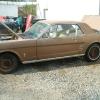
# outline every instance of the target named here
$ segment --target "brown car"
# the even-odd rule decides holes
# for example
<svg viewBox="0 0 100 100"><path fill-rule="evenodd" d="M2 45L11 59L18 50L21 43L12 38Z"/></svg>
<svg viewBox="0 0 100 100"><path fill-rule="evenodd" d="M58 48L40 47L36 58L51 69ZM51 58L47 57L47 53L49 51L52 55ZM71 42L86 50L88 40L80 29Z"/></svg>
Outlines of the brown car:
<svg viewBox="0 0 100 100"><path fill-rule="evenodd" d="M18 67L19 62L24 63L22 64L35 62L48 60L65 58L70 57L83 56L85 57L87 61L95 61L99 59L100 55L100 32L91 28L86 24L81 22L77 22L61 21L55 21L43 20L36 23L29 29L25 32L21 34L17 34L15 33L6 26L5 24L1 23L1 25L6 29L1 31L0 32L0 71L4 73L9 73L11 72Z"/></svg>

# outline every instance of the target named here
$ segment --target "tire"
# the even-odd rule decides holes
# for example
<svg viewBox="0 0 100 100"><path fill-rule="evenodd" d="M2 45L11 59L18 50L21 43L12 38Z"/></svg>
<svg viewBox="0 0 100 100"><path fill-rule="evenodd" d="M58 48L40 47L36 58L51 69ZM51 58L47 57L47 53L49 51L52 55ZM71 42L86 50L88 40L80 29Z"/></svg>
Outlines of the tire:
<svg viewBox="0 0 100 100"><path fill-rule="evenodd" d="M18 66L18 61L17 57L13 54L7 53L3 53L5 54L1 54L0 57L0 71L1 73L6 74L10 73L15 70Z"/></svg>
<svg viewBox="0 0 100 100"><path fill-rule="evenodd" d="M98 44L94 44L90 46L87 50L85 55L85 59L88 61L92 61L90 62L94 61L97 61L100 57L100 46Z"/></svg>

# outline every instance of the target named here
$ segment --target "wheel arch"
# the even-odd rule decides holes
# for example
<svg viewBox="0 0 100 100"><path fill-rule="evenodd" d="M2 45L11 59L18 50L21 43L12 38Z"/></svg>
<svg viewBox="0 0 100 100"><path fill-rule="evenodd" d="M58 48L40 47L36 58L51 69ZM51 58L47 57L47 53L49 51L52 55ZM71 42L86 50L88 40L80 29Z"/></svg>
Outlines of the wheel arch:
<svg viewBox="0 0 100 100"><path fill-rule="evenodd" d="M85 54L89 48L93 45L96 44L100 46L100 42L95 42L90 44L89 44L88 48L85 50Z"/></svg>
<svg viewBox="0 0 100 100"><path fill-rule="evenodd" d="M86 49L84 58L88 61L90 62L93 61L97 61L100 57L100 43L99 42L95 42L91 44L90 44L87 49ZM90 51L93 46L95 47L95 45L98 49L99 47L99 51L98 54L94 57L96 58L92 58L92 55L91 57L89 53Z"/></svg>
<svg viewBox="0 0 100 100"><path fill-rule="evenodd" d="M5 52L1 52L0 55L0 56L4 54L11 54L15 56L18 60L18 62L22 63L21 62L21 60L17 53L9 51L3 51Z"/></svg>

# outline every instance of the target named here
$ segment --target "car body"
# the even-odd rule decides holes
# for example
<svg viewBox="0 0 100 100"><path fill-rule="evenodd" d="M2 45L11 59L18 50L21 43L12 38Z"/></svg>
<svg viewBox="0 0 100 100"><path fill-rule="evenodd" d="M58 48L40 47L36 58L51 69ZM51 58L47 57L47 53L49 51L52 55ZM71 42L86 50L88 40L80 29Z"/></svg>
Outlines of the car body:
<svg viewBox="0 0 100 100"><path fill-rule="evenodd" d="M4 24L2 23L4 27L8 30L6 33L8 32L8 35L4 35L3 38L0 39L0 71L4 73L8 73L12 71L17 67L19 62L24 63L22 64L47 60L58 59L70 57L83 56L89 61L95 61L99 59L100 55L100 32L89 27L86 23L70 21L57 21L41 20L43 21L39 21L36 23L29 29L25 32L21 34L17 34L10 29ZM0 34L3 33L2 31Z"/></svg>

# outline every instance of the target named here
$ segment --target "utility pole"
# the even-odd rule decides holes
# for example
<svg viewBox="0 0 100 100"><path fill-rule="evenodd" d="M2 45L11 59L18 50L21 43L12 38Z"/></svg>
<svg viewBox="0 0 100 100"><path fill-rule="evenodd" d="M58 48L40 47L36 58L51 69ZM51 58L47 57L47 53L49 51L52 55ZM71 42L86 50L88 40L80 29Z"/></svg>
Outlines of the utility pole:
<svg viewBox="0 0 100 100"><path fill-rule="evenodd" d="M49 10L47 8L43 9L44 16L43 16L45 20L47 15L46 14L48 13L45 13Z"/></svg>

